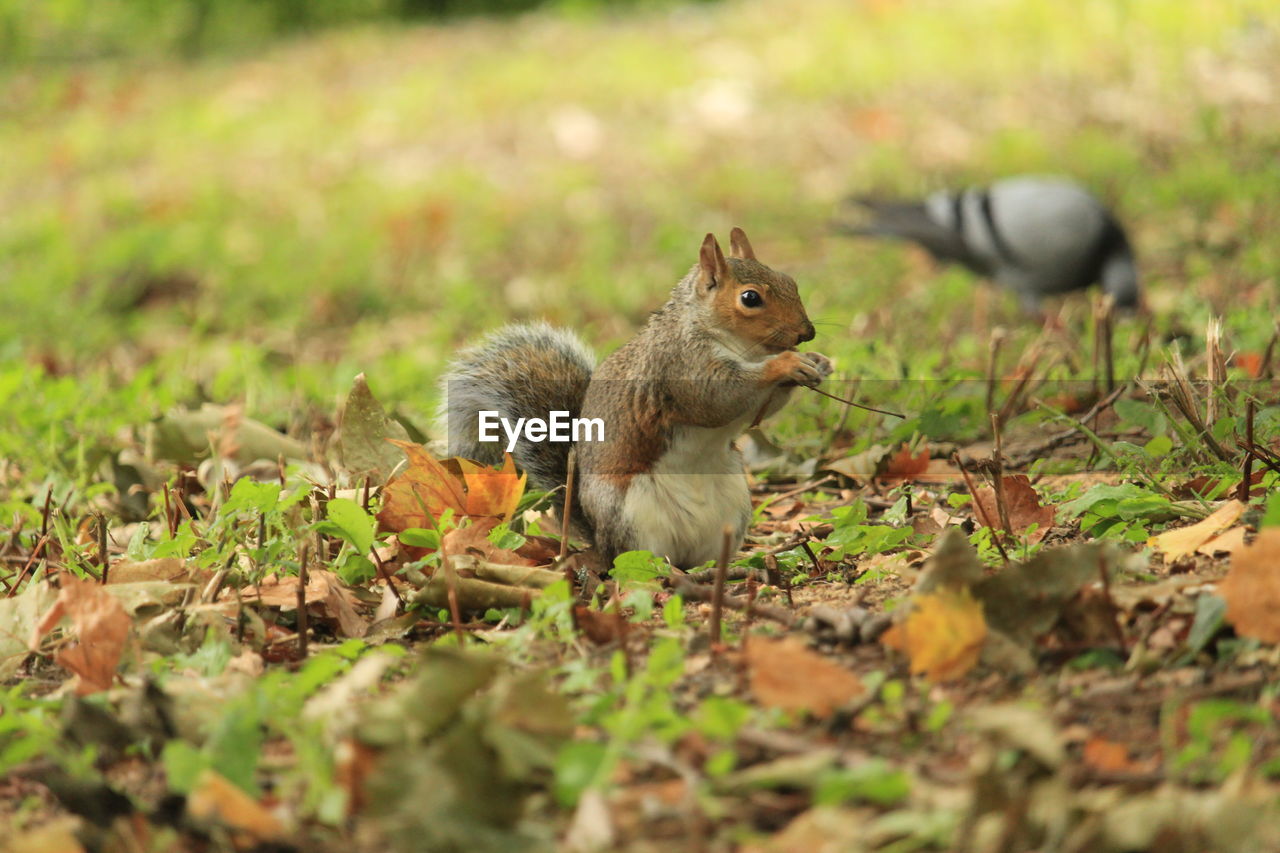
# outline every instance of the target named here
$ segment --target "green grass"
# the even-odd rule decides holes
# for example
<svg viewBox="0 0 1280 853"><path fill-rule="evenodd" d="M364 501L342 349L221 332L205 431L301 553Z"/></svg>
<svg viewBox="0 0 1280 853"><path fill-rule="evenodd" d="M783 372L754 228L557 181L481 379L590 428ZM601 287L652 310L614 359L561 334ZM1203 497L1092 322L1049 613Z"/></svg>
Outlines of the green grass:
<svg viewBox="0 0 1280 853"><path fill-rule="evenodd" d="M935 273L895 248L834 238L826 223L842 193L867 188L907 192L1021 171L1070 172L1115 202L1135 232L1160 327L1200 330L1211 310L1224 314L1231 343L1253 350L1266 344L1280 252L1264 235L1276 225L1280 170L1273 155L1274 112L1249 99L1274 91L1261 41L1279 16L1257 3L1088 3L1068 8L1027 2L807 4L795 14L764 1L628 15L536 14L514 23L478 21L431 27L363 27L279 45L254 58L19 67L6 71L0 139L8 167L0 175L0 338L5 361L29 370L42 361L74 376L101 405L44 435L56 443L93 431L94 412L120 407L142 420L179 397L245 400L252 412L282 426L307 403L328 409L356 371L367 370L378 392L426 426L435 374L458 343L507 319L544 316L607 346L626 338L691 263L701 234L744 225L766 261L795 273L822 333L817 343L854 376L936 376L961 365L981 369L986 344L969 327L970 280L958 272ZM28 376L19 394L58 397L60 383ZM142 364L152 365L159 388L129 391Z"/></svg>
<svg viewBox="0 0 1280 853"><path fill-rule="evenodd" d="M1138 244L1153 320L1152 373L1168 346L1181 346L1194 375L1202 377L1205 322L1221 315L1226 352L1262 352L1276 328L1280 218L1280 82L1273 61L1280 9L1248 0L1046 3L1030 0L810 2L752 1L618 13L565 6L509 20L422 26L358 25L244 54L185 61L156 58L2 66L0 80L0 519L23 526L15 548L29 554L51 488L63 561L82 568L94 559L91 514L114 511L121 450L144 450L145 425L176 407L241 403L247 415L320 445L357 372L395 413L429 434L442 365L463 342L506 321L541 317L576 329L605 352L628 338L693 262L704 233L744 226L762 260L795 276L820 334L813 344L871 399L890 392L906 422L852 414L849 452L927 437L938 456L988 434L985 375L993 324L1008 328L1004 371L1040 332L1005 294L994 294L984 321L971 275L934 267L910 249L835 236L828 223L849 191L914 193L1021 172L1072 173L1116 206ZM646 662L562 654L571 626L567 592L541 597L524 626L493 641L521 664L553 657L579 723L605 735L558 754L554 789L567 803L657 730L666 746L690 732L727 744L748 712L705 703L680 676L692 632L679 605L667 603L663 656ZM1231 472L1154 413L1131 405L1121 424L1148 430L1108 460L1130 481L1123 496L1064 485L1094 534L1135 542L1198 507L1152 489L1206 471L1230 483ZM254 514L218 508L165 539L157 487L148 491L152 528L137 535L132 556L165 555L197 542L206 562L227 565L258 536ZM904 500L887 513L825 512L843 557L932 544L885 516L906 514ZM800 393L774 436L803 459L829 453L839 405ZM891 671L868 675L888 685L867 716L896 738L931 706L945 729L952 698L920 697ZM847 768L823 768L818 800L897 802L904 779L898 764L861 776ZM320 521L310 507L264 510L278 565L252 550L252 572L296 567L301 533ZM1090 384L1088 300L1065 306L1066 337L1052 379ZM328 776L308 777L308 760L330 772L329 742L298 743L290 784L314 797L333 792ZM233 745L178 748L164 760L182 775L245 758ZM340 661L332 655L316 668L273 680L254 696L286 690L299 704ZM1117 373L1136 372L1145 321L1125 319L1116 328ZM1221 776L1208 722L1203 748L1185 758L1196 774ZM1015 423L1032 437L1061 425L1036 408ZM1263 402L1256 426L1266 442L1280 432L1280 410ZM34 700L21 725L44 731L46 707ZM342 811L330 802L303 810L337 825ZM231 639L212 632L207 654L229 654ZM707 766L731 780L732 754ZM807 559L795 550L781 564L807 572ZM768 728L779 721L754 708L750 724ZM862 589L878 587L890 570L872 569ZM1054 471L1086 467L1081 459L1053 459ZM930 832L949 838L951 811ZM244 706L254 727L269 708ZM655 607L647 588L628 602ZM292 488L312 471L291 467ZM15 687L7 707L28 706Z"/></svg>

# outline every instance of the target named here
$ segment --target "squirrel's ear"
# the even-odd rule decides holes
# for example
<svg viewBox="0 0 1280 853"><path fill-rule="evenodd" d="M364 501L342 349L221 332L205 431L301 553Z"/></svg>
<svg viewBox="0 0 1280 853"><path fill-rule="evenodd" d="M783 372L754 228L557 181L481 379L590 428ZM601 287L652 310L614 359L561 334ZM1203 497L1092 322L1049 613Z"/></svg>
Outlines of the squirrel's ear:
<svg viewBox="0 0 1280 853"><path fill-rule="evenodd" d="M754 251L744 231L738 227L734 227L730 234L730 247L731 245L730 257L749 260L757 260Z"/></svg>
<svg viewBox="0 0 1280 853"><path fill-rule="evenodd" d="M710 289L728 278L728 266L721 249L713 234L708 233L703 242L699 253L700 283Z"/></svg>

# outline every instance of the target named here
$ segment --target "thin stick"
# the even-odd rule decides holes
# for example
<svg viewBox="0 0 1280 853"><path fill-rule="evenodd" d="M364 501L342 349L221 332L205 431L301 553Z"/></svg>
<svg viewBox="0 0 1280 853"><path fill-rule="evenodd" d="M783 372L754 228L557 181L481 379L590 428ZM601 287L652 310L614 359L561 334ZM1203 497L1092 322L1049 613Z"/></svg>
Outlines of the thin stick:
<svg viewBox="0 0 1280 853"><path fill-rule="evenodd" d="M170 501L170 487L168 482L165 482L162 490L166 525L171 539L175 537L176 522L171 513L172 509Z"/></svg>
<svg viewBox="0 0 1280 853"><path fill-rule="evenodd" d="M1263 354L1258 374L1258 378L1270 378L1271 372L1271 360L1276 348L1277 342L1280 338L1280 323L1278 323L1273 334L1269 340Z"/></svg>
<svg viewBox="0 0 1280 853"><path fill-rule="evenodd" d="M17 592L23 581L28 571L37 563L40 554L47 542L50 536L44 535L37 543L37 545L28 559L23 568L18 574L13 585L6 594L5 598L11 598Z"/></svg>
<svg viewBox="0 0 1280 853"><path fill-rule="evenodd" d="M974 505L975 513L983 524L995 531L995 526L978 500L976 488L967 470L963 467L958 452L952 454L952 460L961 473ZM998 532L993 532L992 540L995 544L1005 563L1010 561L1000 540Z"/></svg>
<svg viewBox="0 0 1280 853"><path fill-rule="evenodd" d="M51 485L47 492L42 514L42 520L40 537L36 549L33 553L33 559L41 555L49 539L49 532L50 518L52 506L52 498L53 486Z"/></svg>
<svg viewBox="0 0 1280 853"><path fill-rule="evenodd" d="M462 648L465 644L466 635L463 630L457 593L457 577L456 572L453 568L448 554L444 554L444 560L449 564L443 567L447 584L447 598L451 619L459 647Z"/></svg>
<svg viewBox="0 0 1280 853"><path fill-rule="evenodd" d="M1247 403L1246 414L1246 450L1243 465L1243 478L1239 486L1237 499L1246 504L1249 502L1251 489L1254 436L1254 423L1256 411L1256 405L1254 400L1250 399Z"/></svg>
<svg viewBox="0 0 1280 853"><path fill-rule="evenodd" d="M907 417L903 414L878 408L845 399L816 387L810 386L804 386L822 395L847 405L873 412L902 419Z"/></svg>
<svg viewBox="0 0 1280 853"><path fill-rule="evenodd" d="M108 584L108 579L109 563L107 550L108 546L107 529L107 520L105 515L98 515L98 561L100 568L100 579L102 584Z"/></svg>
<svg viewBox="0 0 1280 853"><path fill-rule="evenodd" d="M1105 371L1105 386L1108 393L1112 392L1115 388L1115 377L1113 351L1113 332L1114 298L1108 294L1103 297L1103 307L1100 327L1102 352Z"/></svg>
<svg viewBox="0 0 1280 853"><path fill-rule="evenodd" d="M713 646L721 643L721 618L724 596L724 588L732 544L733 532L729 525L724 525L722 547L716 572L711 603L710 630L710 639Z"/></svg>
<svg viewBox="0 0 1280 853"><path fill-rule="evenodd" d="M387 584L399 604L403 609L404 602L390 572L387 569L377 550L376 546L369 550L375 564L377 573Z"/></svg>
<svg viewBox="0 0 1280 853"><path fill-rule="evenodd" d="M782 589L787 599L788 607L794 607L790 579L779 570L776 556L766 553L763 558L766 575L769 583Z"/></svg>
<svg viewBox="0 0 1280 853"><path fill-rule="evenodd" d="M1221 318L1213 317L1208 321L1206 331L1206 348L1208 383L1206 394L1206 422L1210 427L1218 421L1218 401L1216 393L1218 386L1223 382L1225 374L1221 349Z"/></svg>
<svg viewBox="0 0 1280 853"><path fill-rule="evenodd" d="M741 642L744 647L752 624L753 611L756 598L758 585L753 573L749 574L746 580L747 590L745 621Z"/></svg>
<svg viewBox="0 0 1280 853"><path fill-rule="evenodd" d="M676 576L670 579L674 589L685 602L699 601L710 602L714 596L714 589L710 585L694 583L682 577ZM756 604L752 609L756 615L789 627L796 622L794 612L778 607ZM746 610L746 599L740 596L724 595L722 601L723 608L742 611Z"/></svg>
<svg viewBox="0 0 1280 853"><path fill-rule="evenodd" d="M568 455L565 488L565 498L562 512L561 539L558 560L563 563L567 557L569 545L572 513L572 502L574 497L576 474L576 448L571 448ZM571 588L573 584L572 571L566 567L566 576Z"/></svg>
<svg viewBox="0 0 1280 853"><path fill-rule="evenodd" d="M1004 532L1012 539L1014 535L1008 512L1003 481L1003 463L1001 422L998 415L992 413L991 417L994 439L994 454L992 459L994 471L993 482L993 489L996 501L998 515Z"/></svg>
<svg viewBox="0 0 1280 853"><path fill-rule="evenodd" d="M994 410L997 376L998 361L1000 350L1006 336L1002 328L998 327L992 330L989 348L989 356L986 395L986 406L989 412Z"/></svg>
<svg viewBox="0 0 1280 853"><path fill-rule="evenodd" d="M308 652L308 623L306 601L306 589L308 582L308 564L310 555L308 544L304 542L300 548L299 584L297 594L297 606L298 612L297 623L299 660L305 660Z"/></svg>

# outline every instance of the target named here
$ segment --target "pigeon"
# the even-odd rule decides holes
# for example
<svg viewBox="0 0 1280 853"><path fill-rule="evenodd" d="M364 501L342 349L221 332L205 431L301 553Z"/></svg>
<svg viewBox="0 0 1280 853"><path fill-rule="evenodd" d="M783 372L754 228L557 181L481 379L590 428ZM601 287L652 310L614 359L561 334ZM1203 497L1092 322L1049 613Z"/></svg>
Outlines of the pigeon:
<svg viewBox="0 0 1280 853"><path fill-rule="evenodd" d="M1019 175L996 181L987 187L935 192L921 201L889 201L853 197L849 202L871 214L862 222L839 221L836 226L847 233L914 241L940 261L957 263L1015 292L1026 310L1038 314L1042 298L1083 289L1098 281L1119 308L1134 309L1139 304L1139 278L1134 254L1126 234L1114 215L1089 191L1067 179Z"/></svg>

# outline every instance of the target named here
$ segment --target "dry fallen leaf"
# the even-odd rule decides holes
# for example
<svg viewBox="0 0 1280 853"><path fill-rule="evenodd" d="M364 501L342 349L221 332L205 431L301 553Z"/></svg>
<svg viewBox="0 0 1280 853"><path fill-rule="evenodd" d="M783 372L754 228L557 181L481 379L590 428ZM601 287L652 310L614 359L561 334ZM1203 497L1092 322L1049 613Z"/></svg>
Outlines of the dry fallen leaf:
<svg viewBox="0 0 1280 853"><path fill-rule="evenodd" d="M337 623L340 635L346 637L363 637L369 624L356 613L353 605L354 597L335 574L326 570L314 569L308 573L308 580L304 594L309 611L312 604L321 604L324 616ZM296 609L300 579L293 575L281 577L272 575L264 579L261 584L244 588L240 593L240 602L257 601L266 606L286 611ZM233 593L223 592L223 601L231 601Z"/></svg>
<svg viewBox="0 0 1280 853"><path fill-rule="evenodd" d="M981 604L967 589L959 592L943 587L936 592L917 595L913 599L913 607L906 620L892 627L882 638L883 644L908 654L913 674L924 674L932 681L946 681L963 677L977 662L988 631Z"/></svg>
<svg viewBox="0 0 1280 853"><path fill-rule="evenodd" d="M918 454L912 455L909 443L905 444L888 458L883 469L879 475L880 479L888 481L897 480L913 480L929 468L930 458L930 452L928 446L922 446Z"/></svg>
<svg viewBox="0 0 1280 853"><path fill-rule="evenodd" d="M500 548L489 540L488 533L493 528L493 524L473 523L466 526L447 531L441 540L441 552L449 557L458 556L471 556L488 562L516 566L532 566L536 563L513 551Z"/></svg>
<svg viewBox="0 0 1280 853"><path fill-rule="evenodd" d="M864 691L863 683L855 674L807 648L803 642L793 638L772 639L752 637L747 645L746 654L752 694L764 706L793 710L808 710L818 717L826 717L835 709L848 703Z"/></svg>
<svg viewBox="0 0 1280 853"><path fill-rule="evenodd" d="M64 616L70 616L78 642L61 650L55 658L56 662L76 675L75 689L78 694L85 695L108 689L111 685L131 628L131 620L119 600L101 585L93 581L78 579L68 574L62 577L58 599L36 626L30 645L32 649L37 648L40 640L52 630Z"/></svg>
<svg viewBox="0 0 1280 853"><path fill-rule="evenodd" d="M178 583L192 580L198 573L184 560L177 557L168 557L142 561L122 559L111 565L108 574L108 584L119 584L152 581L162 581Z"/></svg>
<svg viewBox="0 0 1280 853"><path fill-rule="evenodd" d="M1098 770L1109 772L1129 772L1133 770L1134 764L1130 757L1128 746L1124 744L1109 740L1097 735L1091 735L1084 745L1082 755L1084 763Z"/></svg>
<svg viewBox="0 0 1280 853"><path fill-rule="evenodd" d="M397 532L410 528L435 528L437 519L450 509L456 517L491 518L504 521L512 516L524 491L526 476L517 474L512 458L508 455L501 469L490 468L464 459L437 460L421 445L391 439L406 455L410 464L389 481L383 491L383 505L377 517L382 530Z"/></svg>
<svg viewBox="0 0 1280 853"><path fill-rule="evenodd" d="M1253 544L1233 553L1231 571L1219 585L1219 592L1227 604L1226 618L1240 635L1255 638L1270 643L1280 643L1280 528L1262 528Z"/></svg>
<svg viewBox="0 0 1280 853"><path fill-rule="evenodd" d="M577 629L595 645L607 645L625 640L630 625L620 612L595 610L582 605L574 605L572 612L573 622Z"/></svg>
<svg viewBox="0 0 1280 853"><path fill-rule="evenodd" d="M1147 544L1163 553L1165 564L1171 563L1194 552L1236 521L1246 509L1246 504L1237 500L1229 500L1211 515L1201 521L1189 526L1166 531L1149 539Z"/></svg>
<svg viewBox="0 0 1280 853"><path fill-rule="evenodd" d="M256 840L273 840L283 837L283 827L278 819L248 794L211 769L202 771L187 799L187 810L192 817L199 821L216 823L249 836Z"/></svg>
<svg viewBox="0 0 1280 853"><path fill-rule="evenodd" d="M1236 526L1213 538L1195 550L1199 553L1211 557L1221 553L1232 555L1245 546L1246 527L1242 526Z"/></svg>
<svg viewBox="0 0 1280 853"><path fill-rule="evenodd" d="M1023 536L1033 523L1037 527L1027 537L1029 543L1034 544L1042 540L1053 526L1055 518L1055 507L1051 505L1045 506L1040 503L1039 496L1026 475L1018 474L1003 477L1002 483L1004 489L1008 519L1014 535ZM1001 523L994 489L989 487L979 487L975 499L981 510L974 513L977 520L984 525L988 519L994 527L1000 527Z"/></svg>

